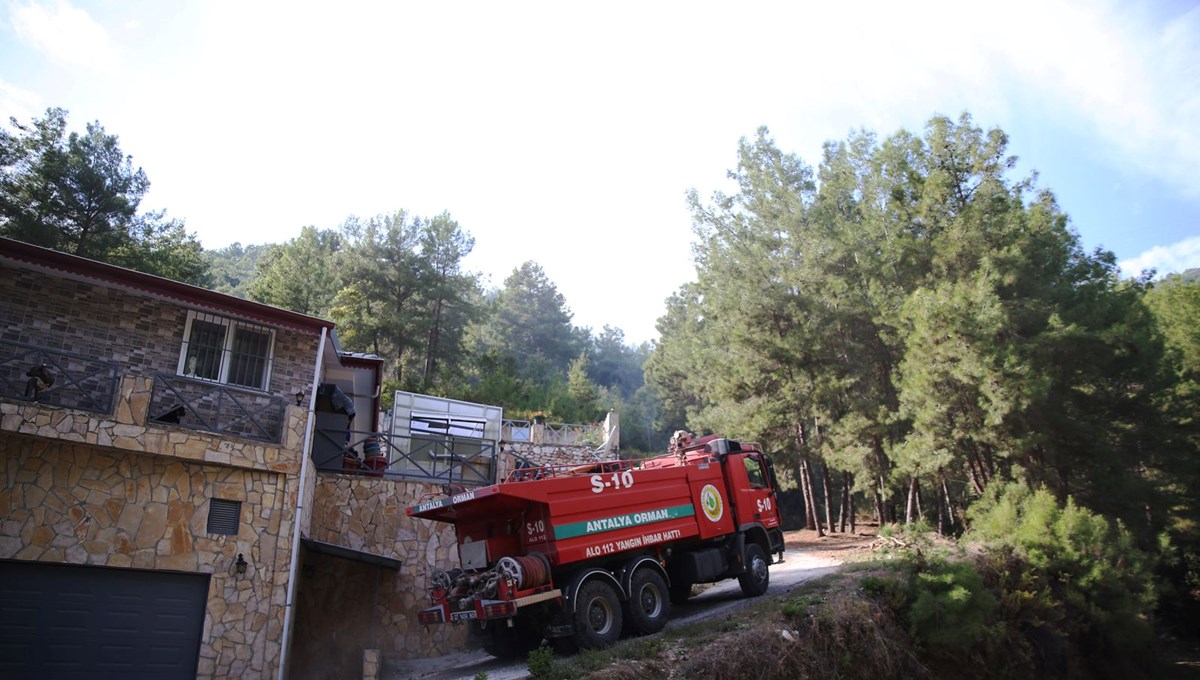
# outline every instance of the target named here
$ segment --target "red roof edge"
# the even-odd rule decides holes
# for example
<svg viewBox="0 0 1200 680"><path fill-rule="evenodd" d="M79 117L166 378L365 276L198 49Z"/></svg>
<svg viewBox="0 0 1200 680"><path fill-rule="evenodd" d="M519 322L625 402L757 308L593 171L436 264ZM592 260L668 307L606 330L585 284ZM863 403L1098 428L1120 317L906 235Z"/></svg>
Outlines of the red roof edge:
<svg viewBox="0 0 1200 680"><path fill-rule="evenodd" d="M279 325L318 332L323 328L333 329L335 324L330 321L305 315L196 286L45 248L6 238L0 236L0 257L12 259L97 279L119 285L174 298L182 301L225 310Z"/></svg>

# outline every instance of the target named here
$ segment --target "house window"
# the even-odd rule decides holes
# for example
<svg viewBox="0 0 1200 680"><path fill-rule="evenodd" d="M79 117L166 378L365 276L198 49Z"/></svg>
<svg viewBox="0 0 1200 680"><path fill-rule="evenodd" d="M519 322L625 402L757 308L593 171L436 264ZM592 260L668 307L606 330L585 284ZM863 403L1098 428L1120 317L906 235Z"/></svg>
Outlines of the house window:
<svg viewBox="0 0 1200 680"><path fill-rule="evenodd" d="M187 319L177 372L188 377L246 387L264 391L268 385L271 371L274 331L266 327L223 317L190 311Z"/></svg>

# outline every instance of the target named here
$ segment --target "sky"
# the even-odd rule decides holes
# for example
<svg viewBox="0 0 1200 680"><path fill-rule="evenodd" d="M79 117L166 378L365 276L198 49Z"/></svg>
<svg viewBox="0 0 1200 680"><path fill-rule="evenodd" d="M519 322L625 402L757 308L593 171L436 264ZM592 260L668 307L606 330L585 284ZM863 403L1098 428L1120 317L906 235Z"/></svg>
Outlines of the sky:
<svg viewBox="0 0 1200 680"><path fill-rule="evenodd" d="M66 108L73 130L98 120L152 181L142 206L182 219L206 248L287 241L307 225L333 229L351 215L363 217L404 209L417 216L449 213L477 242L465 265L496 287L523 261L536 261L563 294L578 326L621 328L630 343L653 340L668 297L695 274L691 261L692 223L685 192L731 190L726 173L735 166L738 140L767 125L779 147L817 166L822 143L864 128L885 136L901 128L919 132L931 115L970 113L977 125L1005 129L1022 174L1037 171L1039 186L1052 189L1087 249L1111 249L1130 276L1150 267L1162 274L1200 266L1200 5L1188 2L845 2L333 2L0 0L0 119L27 122L51 107Z"/></svg>

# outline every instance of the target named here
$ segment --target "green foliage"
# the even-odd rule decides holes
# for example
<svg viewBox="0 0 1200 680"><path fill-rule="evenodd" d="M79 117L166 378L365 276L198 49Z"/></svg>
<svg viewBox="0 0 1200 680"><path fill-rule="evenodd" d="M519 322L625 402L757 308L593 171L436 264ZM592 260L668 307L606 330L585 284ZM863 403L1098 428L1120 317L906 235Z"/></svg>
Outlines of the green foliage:
<svg viewBox="0 0 1200 680"><path fill-rule="evenodd" d="M243 298L248 298L248 288L256 274L257 261L274 246L270 245L251 245L243 246L239 241L227 246L214 250L206 250L204 254L212 280L211 286L213 290Z"/></svg>
<svg viewBox="0 0 1200 680"><path fill-rule="evenodd" d="M544 644L529 652L527 662L528 669L531 677L537 680L552 680L558 677L555 667L555 654L553 648Z"/></svg>
<svg viewBox="0 0 1200 680"><path fill-rule="evenodd" d="M1151 639L1147 618L1155 604L1151 559L1137 548L1131 534L1122 526L1077 505L1071 497L1063 504L1045 489L1033 490L1019 482L995 486L968 511L972 527L963 538L964 543L984 545L990 556L988 563L995 565L996 581L1012 594L1004 605L1020 610L1035 605L1042 611L1032 618L1056 621L1059 630L1065 635L1078 638L1088 653L1099 656L1112 649L1128 655L1136 652Z"/></svg>
<svg viewBox="0 0 1200 680"><path fill-rule="evenodd" d="M778 148L765 129L739 143L734 193L715 193L707 203L692 193L696 279L677 290L659 321L661 340L646 363L646 377L663 398L659 417L669 424L761 441L794 471L801 461L819 461L853 474L857 491L871 494L885 523L895 518L891 507L913 477L940 493L936 506L959 502L958 488L978 495L991 483L1013 477L1044 485L1127 522L1146 545L1190 503L1185 492L1195 491L1197 435L1196 402L1170 401L1176 377L1163 368L1163 347L1143 298L1147 280L1121 282L1112 252L1086 252L1052 194L1014 173L1005 132L980 128L965 114L957 120L936 116L919 135L902 130L884 139L864 130L827 144L816 169ZM1179 321L1176 336L1194 335L1196 324Z"/></svg>
<svg viewBox="0 0 1200 680"><path fill-rule="evenodd" d="M578 356L583 345L581 333L571 325L572 316L564 298L537 263L526 262L513 271L496 295L494 312L484 325L481 334L483 345L513 358L523 373L545 381L552 376L565 374L570 362Z"/></svg>
<svg viewBox="0 0 1200 680"><path fill-rule="evenodd" d="M910 590L905 580L896 572L884 572L880 574L864 574L859 579L859 584L865 594L877 599L891 610L902 613L908 605Z"/></svg>
<svg viewBox="0 0 1200 680"><path fill-rule="evenodd" d="M250 299L315 317L328 315L334 297L341 286L340 278L337 274L341 237L335 231L320 231L310 226L302 229L299 236L281 245L271 246L256 264L256 275L246 288Z"/></svg>
<svg viewBox="0 0 1200 680"><path fill-rule="evenodd" d="M17 240L193 284L208 284L207 265L196 237L185 230L182 222L166 219L164 211L137 212L150 183L143 169L134 167L131 157L122 153L117 136L108 134L98 121L87 124L85 133L67 132L67 111L54 108L47 110L45 117L24 124L10 118L14 132L0 129L0 234Z"/></svg>
<svg viewBox="0 0 1200 680"><path fill-rule="evenodd" d="M280 277L281 285L268 281L259 288L321 312L331 291L340 285L328 305L328 314L337 322L344 345L384 356L389 376L406 390L446 394L451 393L464 370L462 349L467 327L476 316L478 292L476 275L461 272L461 261L472 249L475 241L446 213L428 219L401 211L366 219L348 218L337 234L308 231L277 256L279 263L267 262L267 273L277 267L287 274ZM321 267L309 266L307 262L321 262Z"/></svg>
<svg viewBox="0 0 1200 680"><path fill-rule="evenodd" d="M996 607L996 599L983 586L983 580L970 562L948 562L939 560L927 571L916 574L912 584L913 593L908 614L908 619L913 638L925 644L944 647L968 648L978 644L991 634L991 616Z"/></svg>

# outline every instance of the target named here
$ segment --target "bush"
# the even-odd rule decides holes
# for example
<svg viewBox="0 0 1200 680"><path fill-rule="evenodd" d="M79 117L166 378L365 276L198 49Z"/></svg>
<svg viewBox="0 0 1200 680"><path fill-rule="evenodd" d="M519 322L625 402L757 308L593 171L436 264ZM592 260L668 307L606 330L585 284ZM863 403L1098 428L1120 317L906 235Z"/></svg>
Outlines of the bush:
<svg viewBox="0 0 1200 680"><path fill-rule="evenodd" d="M984 641L991 631L989 623L997 601L986 588L974 565L968 562L936 562L927 572L915 574L912 584L912 596L907 618L914 639L934 647L970 648Z"/></svg>
<svg viewBox="0 0 1200 680"><path fill-rule="evenodd" d="M555 666L555 654L553 648L544 644L543 645L529 652L527 660L528 668L531 677L537 680L552 680L557 677Z"/></svg>
<svg viewBox="0 0 1200 680"><path fill-rule="evenodd" d="M1153 635L1147 621L1155 602L1150 559L1135 547L1132 535L1122 526L1075 504L1070 498L1062 505L1047 490L1033 490L1021 483L994 486L967 511L971 528L963 538L965 544L983 546L981 562L993 571L988 576L999 590L1005 619L1024 623L1026 635L1046 637L1044 626L1052 624L1055 634L1075 642L1079 659L1097 671L1113 660L1131 660L1145 651Z"/></svg>

